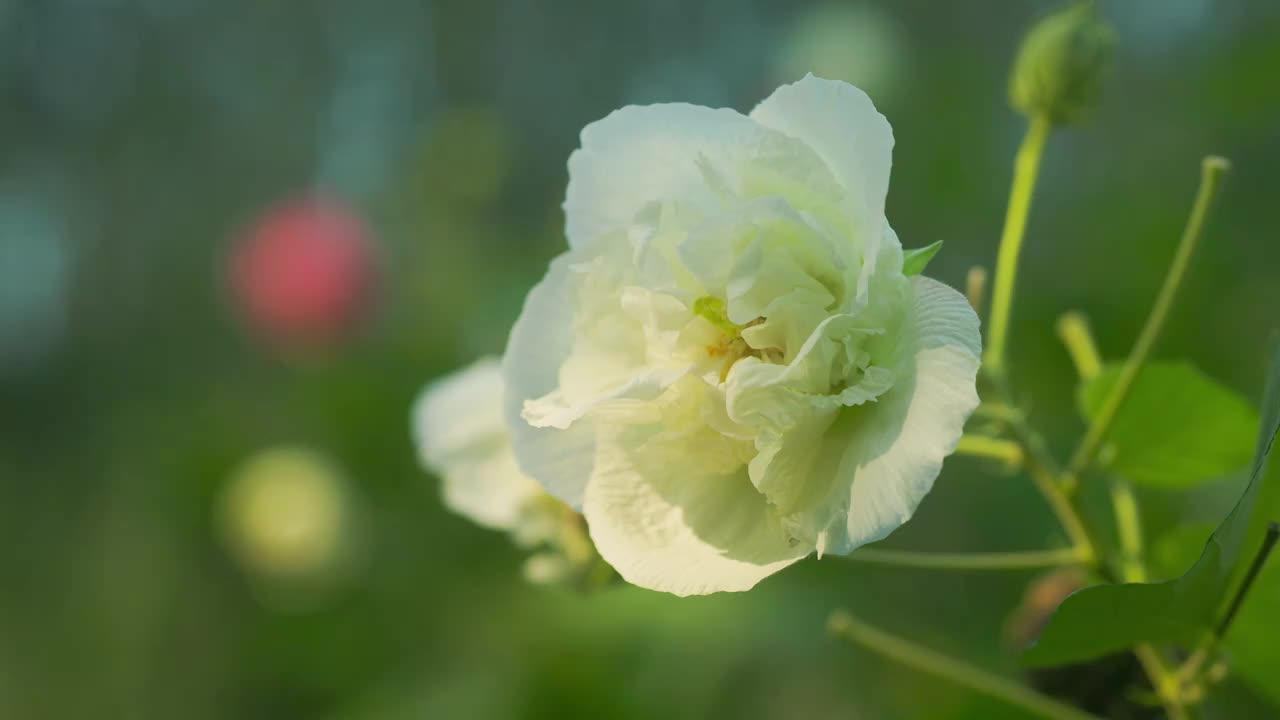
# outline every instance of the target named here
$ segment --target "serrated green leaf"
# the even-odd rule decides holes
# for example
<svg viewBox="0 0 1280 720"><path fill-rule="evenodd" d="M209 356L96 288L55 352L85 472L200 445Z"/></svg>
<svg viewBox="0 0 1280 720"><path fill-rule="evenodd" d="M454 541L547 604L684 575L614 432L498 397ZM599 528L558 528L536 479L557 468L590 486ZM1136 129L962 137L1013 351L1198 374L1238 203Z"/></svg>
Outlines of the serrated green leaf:
<svg viewBox="0 0 1280 720"><path fill-rule="evenodd" d="M908 277L922 274L927 265L942 247L943 241L939 240L923 248L907 249L903 251L903 273Z"/></svg>
<svg viewBox="0 0 1280 720"><path fill-rule="evenodd" d="M1100 585L1083 589L1068 597L1051 617L1038 641L1023 654L1023 661L1034 666L1052 666L1083 661L1148 642L1190 644L1216 622L1224 598L1232 589L1233 580L1248 557L1241 558L1244 552L1252 553L1265 518L1255 518L1254 507L1265 485L1270 497L1280 483L1280 461L1271 462L1273 445L1280 430L1280 346L1272 357L1262 408L1262 422L1247 486L1235 506L1212 534L1195 564L1182 576L1163 583Z"/></svg>
<svg viewBox="0 0 1280 720"><path fill-rule="evenodd" d="M1109 438L1116 451L1110 464L1114 471L1137 484L1166 488L1183 488L1248 466L1254 450L1253 434L1258 426L1257 414L1246 400L1236 393L1206 376L1188 362L1169 362L1148 364L1140 372L1128 397L1117 414ZM1081 412L1089 422L1095 419L1121 372L1122 364L1106 364L1094 380L1081 384L1078 395Z"/></svg>

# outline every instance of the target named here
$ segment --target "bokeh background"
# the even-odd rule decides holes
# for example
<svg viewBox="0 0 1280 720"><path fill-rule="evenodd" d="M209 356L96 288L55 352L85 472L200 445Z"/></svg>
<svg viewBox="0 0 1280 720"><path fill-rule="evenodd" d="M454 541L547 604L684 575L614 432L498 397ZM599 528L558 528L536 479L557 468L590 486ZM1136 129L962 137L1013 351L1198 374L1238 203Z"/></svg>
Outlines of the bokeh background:
<svg viewBox="0 0 1280 720"><path fill-rule="evenodd" d="M485 353L499 353L525 293L564 244L559 206L579 128L622 104L678 100L747 110L775 87L809 72L859 83L888 117L898 138L887 214L908 247L946 240L929 273L953 285L994 254L1022 120L1006 107L1007 70L1023 29L1056 2L681 2L174 0L11 0L0 3L0 717L7 718L898 718L1022 718L1006 706L827 638L823 622L836 606L1000 673L1017 674L1004 626L1034 573L944 574L808 560L743 595L680 599L626 587L588 595L525 584L511 542L443 510L436 481L418 468L409 432L410 404L424 383ZM1270 0L1103 0L1100 8L1119 30L1119 49L1102 104L1090 122L1052 137L1030 227L1013 330L1014 384L1061 453L1080 427L1071 403L1073 372L1052 331L1056 314L1072 307L1089 313L1105 355L1122 356L1145 316L1190 205L1202 154L1223 153L1236 167L1158 354L1185 358L1252 399L1260 389L1267 337L1279 309L1280 5ZM884 545L925 550L1030 550L1058 541L1052 519L1026 479L965 458L952 460L916 518ZM311 452L304 479L256 499L232 492L238 478L275 467L250 458L282 445ZM1148 498L1155 528L1187 508L1223 508L1230 490ZM1272 717L1236 687L1230 717Z"/></svg>

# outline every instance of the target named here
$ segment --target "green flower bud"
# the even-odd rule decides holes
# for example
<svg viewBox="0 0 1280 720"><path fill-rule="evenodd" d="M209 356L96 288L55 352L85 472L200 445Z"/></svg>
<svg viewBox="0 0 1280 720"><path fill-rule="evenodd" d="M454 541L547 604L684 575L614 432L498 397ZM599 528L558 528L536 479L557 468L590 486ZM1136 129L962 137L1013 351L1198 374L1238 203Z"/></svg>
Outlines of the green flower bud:
<svg viewBox="0 0 1280 720"><path fill-rule="evenodd" d="M1077 122L1091 110L1100 92L1102 76L1114 45L1114 31L1097 14L1093 2L1079 2L1045 18L1030 29L1021 45L1010 81L1010 99L1013 106L1030 117L1045 116L1055 125Z"/></svg>

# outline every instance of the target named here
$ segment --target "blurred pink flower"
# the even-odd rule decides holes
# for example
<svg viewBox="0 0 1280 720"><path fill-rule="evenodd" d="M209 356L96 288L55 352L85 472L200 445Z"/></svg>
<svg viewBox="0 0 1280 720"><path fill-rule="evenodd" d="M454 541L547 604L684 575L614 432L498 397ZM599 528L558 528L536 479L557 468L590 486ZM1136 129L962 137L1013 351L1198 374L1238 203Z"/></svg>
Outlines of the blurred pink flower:
<svg viewBox="0 0 1280 720"><path fill-rule="evenodd" d="M230 258L230 282L232 293L251 325L273 341L289 344L321 344L341 339L361 320L367 310L375 278L373 242L360 216L338 199L320 196L303 196L264 211L237 241Z"/></svg>

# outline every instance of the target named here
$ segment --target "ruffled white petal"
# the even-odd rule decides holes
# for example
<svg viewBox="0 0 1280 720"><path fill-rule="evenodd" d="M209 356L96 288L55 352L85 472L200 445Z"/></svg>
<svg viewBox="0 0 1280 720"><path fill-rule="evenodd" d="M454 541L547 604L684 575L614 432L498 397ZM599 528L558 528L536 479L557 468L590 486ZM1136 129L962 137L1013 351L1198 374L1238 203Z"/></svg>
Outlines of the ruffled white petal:
<svg viewBox="0 0 1280 720"><path fill-rule="evenodd" d="M696 400L690 403L692 413L668 410L653 422L612 428L600 435L594 475L587 489L584 511L593 541L604 559L632 584L681 596L747 590L763 579L810 553L814 547L792 543L765 499L752 485L741 459L741 448L700 421ZM674 390L692 394L712 391L694 380Z"/></svg>
<svg viewBox="0 0 1280 720"><path fill-rule="evenodd" d="M574 260L568 253L553 260L545 278L531 290L521 314L512 330L503 360L503 376L505 384L504 414L516 462L523 472L539 482L551 494L575 508L581 507L584 490L593 465L595 431L589 419L576 422L566 429L532 427L522 416L525 403L552 393L560 387L559 372L573 348L574 289L570 266Z"/></svg>
<svg viewBox="0 0 1280 720"><path fill-rule="evenodd" d="M727 413L733 421L752 430L757 453L749 463L750 479L781 515L789 535L816 546L834 520L843 517L848 480L841 486L837 466L847 444L844 416L861 411L852 408L873 402L894 386L894 372L869 364L870 358L861 346L880 333L860 329L854 316L834 315L822 322L790 365L767 364L748 357L733 368L726 385ZM831 387L833 372L844 380L839 387Z"/></svg>
<svg viewBox="0 0 1280 720"><path fill-rule="evenodd" d="M533 428L554 428L564 430L590 413L605 411L656 398L664 389L689 372L688 366L647 370L618 386L575 403L565 398L559 389L542 398L526 401L522 415Z"/></svg>
<svg viewBox="0 0 1280 720"><path fill-rule="evenodd" d="M819 157L802 142L770 129L732 109L715 109L685 104L662 104L646 106L626 106L583 129L580 147L569 157L569 182L564 205L568 242L574 250L591 250L606 242L617 242L643 212L671 201L709 217L731 199L783 194L799 208L808 210L841 203L843 192Z"/></svg>
<svg viewBox="0 0 1280 720"><path fill-rule="evenodd" d="M873 405L863 406L844 429L849 444L839 472L853 474L846 524L830 538L829 551L844 554L861 545L882 539L909 519L937 477L945 457L953 452L961 436L964 424L979 402L975 384L980 362L979 321L965 298L953 289L923 276L912 277L912 305L898 338L885 339L894 342L889 361L897 379L894 386Z"/></svg>
<svg viewBox="0 0 1280 720"><path fill-rule="evenodd" d="M865 295L866 280L873 271L877 259L892 159L893 133L887 121L864 92L849 84L808 75L798 82L780 87L749 114L753 120L804 142L825 160L836 179L855 199L855 222L866 245L859 293Z"/></svg>
<svg viewBox="0 0 1280 720"><path fill-rule="evenodd" d="M859 198L867 219L877 221L882 219L889 181L894 140L891 127L864 92L849 84L808 75L798 82L780 87L749 114L753 120L803 141L826 161L836 179Z"/></svg>
<svg viewBox="0 0 1280 720"><path fill-rule="evenodd" d="M483 358L467 368L431 384L423 391L415 405L413 415L414 437L423 465L442 478L443 501L450 509L486 527L510 531L515 526L524 507L542 492L537 483L519 471L511 454L502 413L502 382L500 362L495 358Z"/></svg>
<svg viewBox="0 0 1280 720"><path fill-rule="evenodd" d="M718 202L714 185L708 183L701 162L714 166L714 160L734 151L744 140L757 132L757 125L734 110L677 103L624 107L585 127L581 134L581 146L569 156L569 182L564 205L568 241L573 249L587 248L611 234L629 226L644 207L664 199L675 199L685 203L713 205Z"/></svg>

